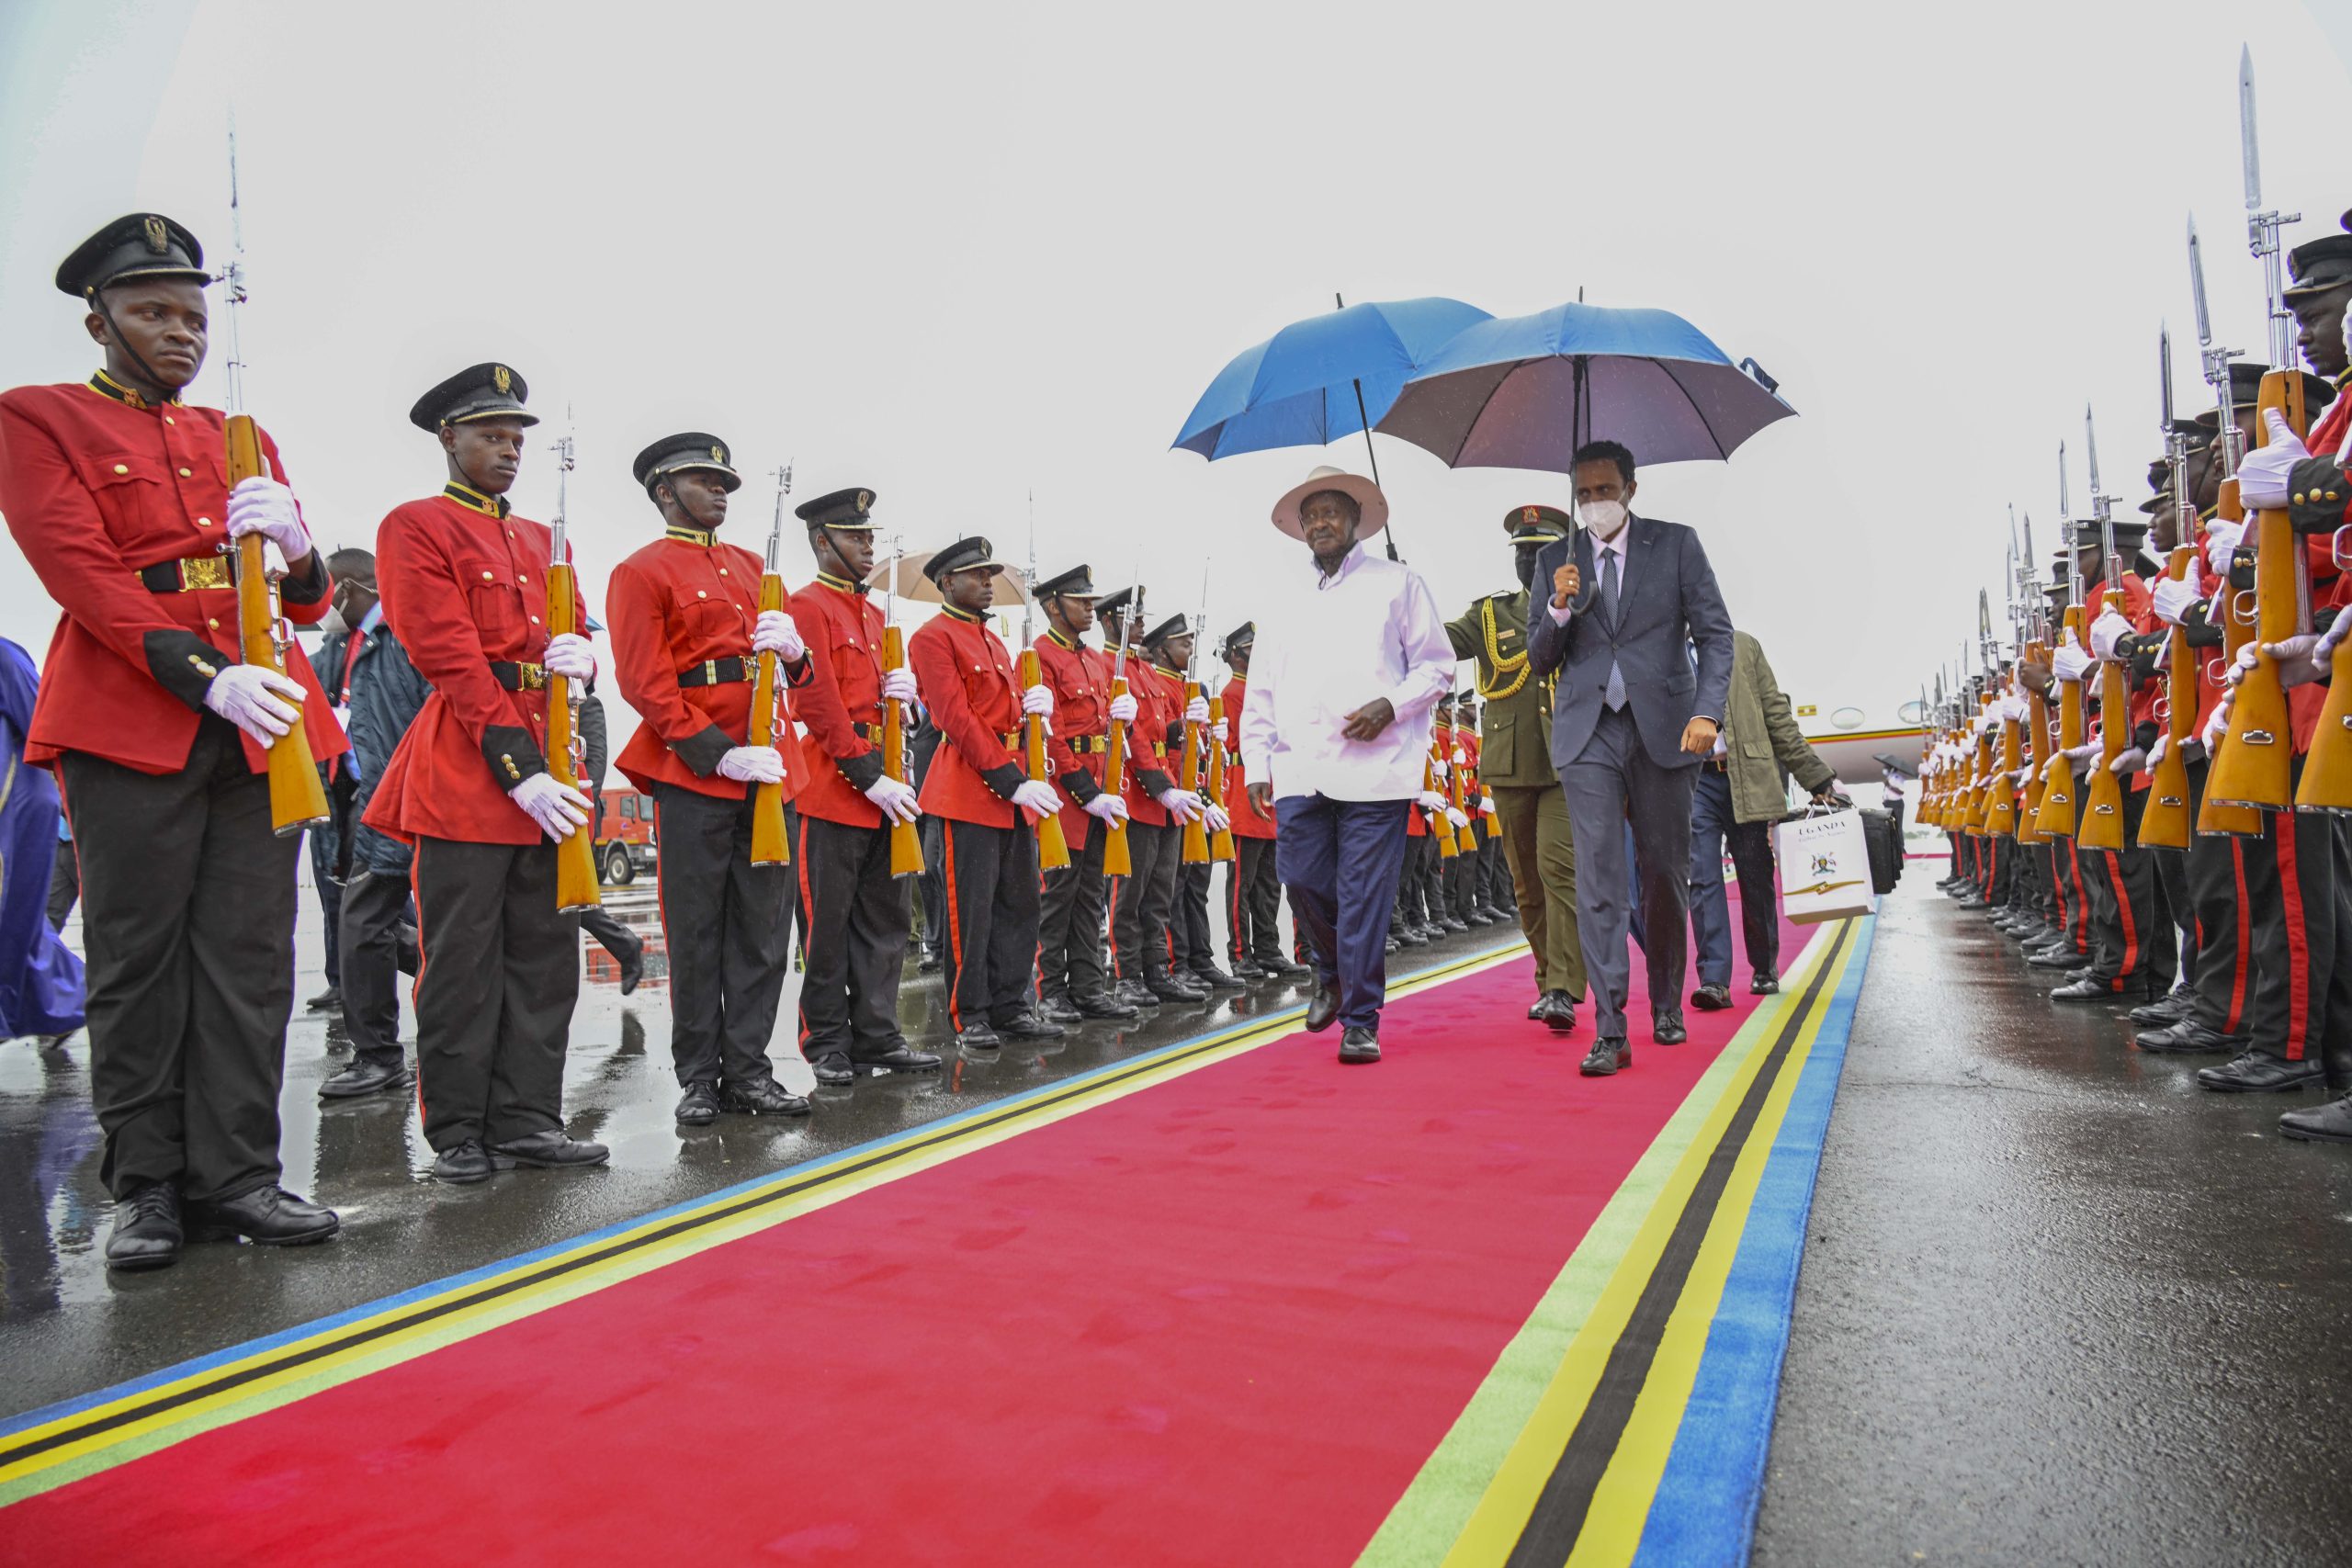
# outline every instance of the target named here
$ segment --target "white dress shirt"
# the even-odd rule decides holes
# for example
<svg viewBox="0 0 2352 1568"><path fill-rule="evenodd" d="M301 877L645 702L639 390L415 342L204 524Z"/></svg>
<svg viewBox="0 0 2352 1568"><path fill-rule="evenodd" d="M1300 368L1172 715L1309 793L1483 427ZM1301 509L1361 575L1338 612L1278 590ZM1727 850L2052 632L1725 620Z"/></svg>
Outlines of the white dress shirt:
<svg viewBox="0 0 2352 1568"><path fill-rule="evenodd" d="M1240 728L1241 757L1250 780L1270 782L1277 797L1317 794L1340 801L1402 800L1419 795L1435 702L1453 685L1456 660L1432 594L1421 575L1402 564L1372 556L1360 540L1328 579L1311 558L1280 585L1281 600L1261 615ZM1348 715L1381 697L1391 703L1396 720L1371 741L1350 740L1341 734Z"/></svg>
<svg viewBox="0 0 2352 1568"><path fill-rule="evenodd" d="M1593 548L1594 557L1591 583L1588 584L1598 602L1600 585L1603 581L1607 558L1615 558L1619 596L1622 604L1628 559L1626 552L1630 538L1632 520L1630 516L1613 538L1605 542L1595 539ZM1555 605L1551 601L1551 590L1546 589L1545 604L1554 623L1566 626L1572 617L1573 608Z"/></svg>

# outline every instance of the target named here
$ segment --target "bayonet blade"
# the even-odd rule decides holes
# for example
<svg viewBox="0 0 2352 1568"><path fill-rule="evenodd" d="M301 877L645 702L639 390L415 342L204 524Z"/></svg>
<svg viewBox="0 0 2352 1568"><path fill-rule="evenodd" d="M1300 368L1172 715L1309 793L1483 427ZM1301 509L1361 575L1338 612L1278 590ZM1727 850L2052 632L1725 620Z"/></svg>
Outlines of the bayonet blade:
<svg viewBox="0 0 2352 1568"><path fill-rule="evenodd" d="M2239 82L2239 97L2245 205L2249 212L2259 211L2261 205L2261 190L2255 84L2249 47L2242 45Z"/></svg>
<svg viewBox="0 0 2352 1568"><path fill-rule="evenodd" d="M2168 323L2160 324L2160 412L2163 438L2170 442L2174 436L2175 411Z"/></svg>
<svg viewBox="0 0 2352 1568"><path fill-rule="evenodd" d="M2059 494L2060 513L2063 520L2071 521L2073 515L2069 494L2065 446L2062 439L2058 448Z"/></svg>
<svg viewBox="0 0 2352 1568"><path fill-rule="evenodd" d="M2197 334L2201 348L2210 349L2213 342L2201 258L2201 248L2194 218L2192 213L2188 220L2188 248Z"/></svg>
<svg viewBox="0 0 2352 1568"><path fill-rule="evenodd" d="M2086 403L2086 412L2087 476L2090 487L2090 501L2095 512L2102 509L2103 493L2101 490L2096 446L2095 426L2090 407Z"/></svg>

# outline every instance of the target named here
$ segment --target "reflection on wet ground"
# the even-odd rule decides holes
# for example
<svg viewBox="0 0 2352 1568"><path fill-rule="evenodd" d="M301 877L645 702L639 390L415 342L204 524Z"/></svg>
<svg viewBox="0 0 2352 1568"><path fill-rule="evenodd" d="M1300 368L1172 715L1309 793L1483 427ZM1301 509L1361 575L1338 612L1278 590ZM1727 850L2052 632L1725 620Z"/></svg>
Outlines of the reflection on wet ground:
<svg viewBox="0 0 2352 1568"><path fill-rule="evenodd" d="M324 1247L283 1251L217 1244L190 1247L174 1269L109 1278L100 1253L112 1206L97 1181L100 1139L88 1102L84 1039L45 1051L26 1041L0 1043L0 1415L16 1414L540 1247L1249 1018L1298 1006L1303 991L1270 982L1202 1004L1166 1007L1124 1028L1100 1022L1073 1027L1064 1039L956 1057L938 976L907 969L899 1016L910 1041L950 1057L943 1073L867 1079L845 1089L818 1089L789 1038L799 977L788 983L775 1055L781 1082L816 1101L813 1116L784 1120L729 1116L704 1129L678 1128L671 1114L679 1089L670 1066L666 963L651 886L606 890L607 908L648 941L646 976L631 997L619 996L619 964L591 940L567 1064L565 1106L570 1133L608 1144L611 1166L580 1174L518 1170L469 1189L435 1184L413 1095L321 1103L316 1088L350 1058L338 1017L305 1010L300 1000L324 989L319 912L307 895L298 942L297 1013L288 1043L281 1148L287 1186L340 1210L344 1233ZM1518 935L1508 927L1473 931L1394 960L1400 973L1485 951ZM402 1032L413 1047L414 1019L403 1002Z"/></svg>

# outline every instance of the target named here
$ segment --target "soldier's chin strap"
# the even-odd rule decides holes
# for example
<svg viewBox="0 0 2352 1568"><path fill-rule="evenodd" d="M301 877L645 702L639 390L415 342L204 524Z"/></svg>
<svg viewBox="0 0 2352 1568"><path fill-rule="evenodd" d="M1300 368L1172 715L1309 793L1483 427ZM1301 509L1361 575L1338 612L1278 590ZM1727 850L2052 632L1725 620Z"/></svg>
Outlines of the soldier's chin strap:
<svg viewBox="0 0 2352 1568"><path fill-rule="evenodd" d="M823 537L828 550L831 553L834 564L842 579L853 583L857 593L863 595L870 592L871 584L862 576L853 571L831 526L828 525L819 525L819 531Z"/></svg>
<svg viewBox="0 0 2352 1568"><path fill-rule="evenodd" d="M107 325L110 344L121 350L137 367L149 386L162 393L162 400L169 401L175 394L173 390L165 390L163 379L130 344L104 301L103 287L95 287L85 291L85 299Z"/></svg>

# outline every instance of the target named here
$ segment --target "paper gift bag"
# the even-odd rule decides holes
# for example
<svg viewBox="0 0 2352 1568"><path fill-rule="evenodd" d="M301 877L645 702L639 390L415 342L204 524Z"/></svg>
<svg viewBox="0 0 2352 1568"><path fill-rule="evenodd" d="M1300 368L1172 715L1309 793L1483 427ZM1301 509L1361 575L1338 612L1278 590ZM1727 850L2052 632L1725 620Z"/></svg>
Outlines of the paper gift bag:
<svg viewBox="0 0 2352 1568"><path fill-rule="evenodd" d="M1783 911L1792 923L1806 924L1871 913L1874 906L1868 843L1860 812L1850 808L1804 816L1778 824L1775 833Z"/></svg>

